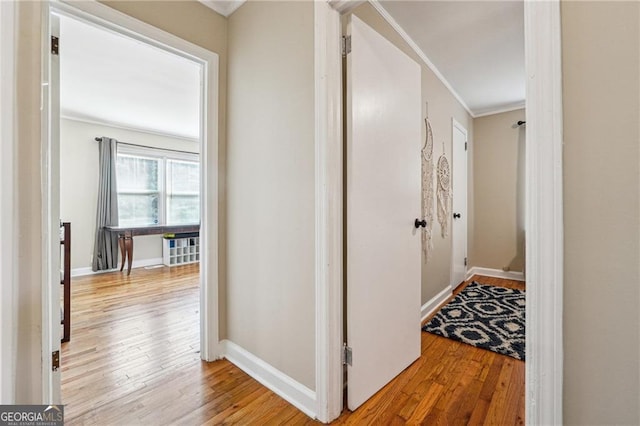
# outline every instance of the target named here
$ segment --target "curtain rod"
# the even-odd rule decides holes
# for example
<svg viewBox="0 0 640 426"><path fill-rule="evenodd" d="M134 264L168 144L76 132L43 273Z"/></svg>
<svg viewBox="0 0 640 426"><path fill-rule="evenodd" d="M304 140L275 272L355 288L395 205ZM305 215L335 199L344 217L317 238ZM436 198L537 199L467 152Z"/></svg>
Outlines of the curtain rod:
<svg viewBox="0 0 640 426"><path fill-rule="evenodd" d="M194 154L199 155L199 153L197 152L186 151L173 149L165 148L160 148L152 147L144 145L130 143L122 142L118 141L117 144L121 144L131 146L139 147L144 148L159 149L159 150L175 152L179 153ZM94 141L98 142L102 140L102 138L100 137L95 137Z"/></svg>

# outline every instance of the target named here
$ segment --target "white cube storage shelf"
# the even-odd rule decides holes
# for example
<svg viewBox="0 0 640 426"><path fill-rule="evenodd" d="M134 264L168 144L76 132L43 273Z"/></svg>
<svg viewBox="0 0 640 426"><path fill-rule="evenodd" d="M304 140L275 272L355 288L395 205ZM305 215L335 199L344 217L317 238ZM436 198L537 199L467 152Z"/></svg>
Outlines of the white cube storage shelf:
<svg viewBox="0 0 640 426"><path fill-rule="evenodd" d="M170 238L172 239L163 238L163 264L167 266L175 266L199 262L200 254L199 237L187 237L183 238Z"/></svg>

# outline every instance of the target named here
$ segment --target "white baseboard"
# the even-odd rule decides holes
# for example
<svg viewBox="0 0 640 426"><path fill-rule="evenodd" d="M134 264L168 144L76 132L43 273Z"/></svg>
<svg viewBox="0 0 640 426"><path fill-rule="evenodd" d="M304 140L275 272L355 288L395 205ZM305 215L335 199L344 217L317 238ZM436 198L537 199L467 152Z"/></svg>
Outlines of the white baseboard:
<svg viewBox="0 0 640 426"><path fill-rule="evenodd" d="M224 357L259 382L290 403L310 417L314 419L317 417L317 412L316 393L238 345L228 340L223 340L221 343Z"/></svg>
<svg viewBox="0 0 640 426"><path fill-rule="evenodd" d="M83 267L81 268L76 268L71 270L71 277L77 277L81 276L99 274L119 271L119 268L94 272L91 267ZM132 264L132 269L150 266L155 265L159 265L163 264L163 258L151 258L149 259L134 260Z"/></svg>
<svg viewBox="0 0 640 426"><path fill-rule="evenodd" d="M481 275L491 277L500 278L519 281L525 281L524 273L520 272L508 271L504 271L496 269L477 267L473 267L469 269L467 275L466 280L470 279L474 275Z"/></svg>
<svg viewBox="0 0 640 426"><path fill-rule="evenodd" d="M451 286L448 286L445 288L435 296L424 304L421 309L421 322L423 321L430 315L445 301L451 296L452 292Z"/></svg>

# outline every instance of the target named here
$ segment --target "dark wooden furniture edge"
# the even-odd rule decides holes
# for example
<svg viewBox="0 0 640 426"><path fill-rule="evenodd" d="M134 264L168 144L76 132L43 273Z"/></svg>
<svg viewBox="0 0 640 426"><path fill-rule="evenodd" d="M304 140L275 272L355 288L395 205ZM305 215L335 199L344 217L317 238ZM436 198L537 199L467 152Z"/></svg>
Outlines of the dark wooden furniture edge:
<svg viewBox="0 0 640 426"><path fill-rule="evenodd" d="M132 236L150 235L154 235L168 233L196 232L200 230L200 224L195 224L193 225L173 225L175 226L167 225L156 226L138 227L105 226L105 229L111 232L116 232L120 234L128 234Z"/></svg>
<svg viewBox="0 0 640 426"><path fill-rule="evenodd" d="M71 283L71 226L70 222L65 222L61 224L64 231L64 237L59 243L64 246L63 257L64 261L63 266L63 277L61 281L63 288L63 317L62 321L63 329L63 336L61 340L62 342L66 342L70 341L71 306L71 291L70 287Z"/></svg>

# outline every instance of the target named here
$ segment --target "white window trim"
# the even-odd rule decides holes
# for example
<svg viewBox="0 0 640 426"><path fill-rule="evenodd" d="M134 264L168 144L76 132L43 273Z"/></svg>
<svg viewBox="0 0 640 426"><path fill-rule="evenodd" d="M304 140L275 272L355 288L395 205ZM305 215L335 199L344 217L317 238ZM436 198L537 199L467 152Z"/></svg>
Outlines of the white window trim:
<svg viewBox="0 0 640 426"><path fill-rule="evenodd" d="M124 143L119 143L117 149L117 154L154 158L169 158L173 160L192 162L199 162L200 154L196 152L183 152L159 147L145 146L136 146Z"/></svg>

